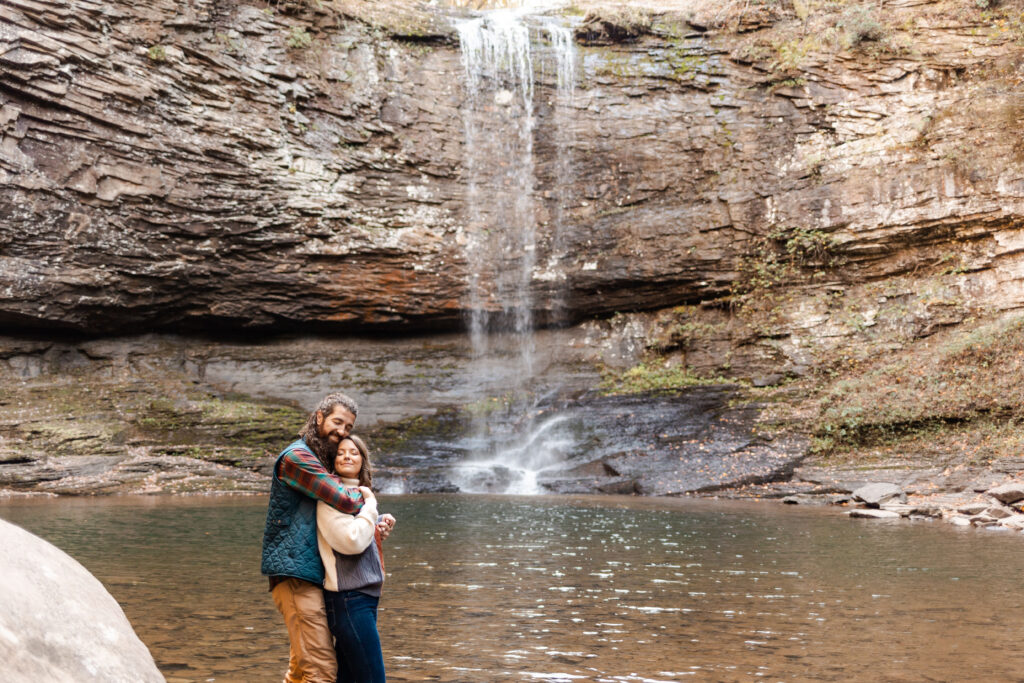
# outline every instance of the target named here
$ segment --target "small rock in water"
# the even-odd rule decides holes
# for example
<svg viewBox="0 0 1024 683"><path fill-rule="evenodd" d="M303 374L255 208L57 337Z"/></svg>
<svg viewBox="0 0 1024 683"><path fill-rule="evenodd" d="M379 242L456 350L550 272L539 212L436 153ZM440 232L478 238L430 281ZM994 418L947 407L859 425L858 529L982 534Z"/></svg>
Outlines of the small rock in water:
<svg viewBox="0 0 1024 683"><path fill-rule="evenodd" d="M901 517L899 513L888 510L870 509L858 509L849 510L846 514L851 518L874 519L897 519Z"/></svg>
<svg viewBox="0 0 1024 683"><path fill-rule="evenodd" d="M895 512L902 517L908 517L915 512L917 506L901 503L887 503L880 506L881 509L885 511Z"/></svg>
<svg viewBox="0 0 1024 683"><path fill-rule="evenodd" d="M804 505L823 506L829 504L830 501L824 497L819 495L798 493L786 496L781 499L781 503L792 505Z"/></svg>
<svg viewBox="0 0 1024 683"><path fill-rule="evenodd" d="M1018 514L1002 519L1000 523L1005 527L1016 531L1024 530L1024 515Z"/></svg>
<svg viewBox="0 0 1024 683"><path fill-rule="evenodd" d="M1006 504L1011 504L1019 501L1024 500L1024 483L1009 483L986 490L987 494Z"/></svg>
<svg viewBox="0 0 1024 683"><path fill-rule="evenodd" d="M963 505L957 508L957 512L970 516L979 514L991 506L985 502L976 502Z"/></svg>
<svg viewBox="0 0 1024 683"><path fill-rule="evenodd" d="M991 518L997 520L1006 518L1012 516L1013 512L1003 507L999 506L999 507L994 506L986 509L984 513Z"/></svg>
<svg viewBox="0 0 1024 683"><path fill-rule="evenodd" d="M963 516L958 515L950 518L950 523L956 526L970 526L972 521L968 518Z"/></svg>
<svg viewBox="0 0 1024 683"><path fill-rule="evenodd" d="M826 503L832 505L845 505L851 502L851 497L847 494L831 494L825 497Z"/></svg>
<svg viewBox="0 0 1024 683"><path fill-rule="evenodd" d="M598 491L609 494L633 494L637 493L637 485L635 480L631 478L625 478L602 484L597 487Z"/></svg>
<svg viewBox="0 0 1024 683"><path fill-rule="evenodd" d="M940 506L928 504L914 505L914 507L911 513L911 517L937 518L941 518L943 515L943 508Z"/></svg>
<svg viewBox="0 0 1024 683"><path fill-rule="evenodd" d="M852 496L855 501L861 502L870 507L878 507L883 503L897 501L904 503L907 501L906 495L902 489L894 484L888 483L872 483L861 487L852 492Z"/></svg>

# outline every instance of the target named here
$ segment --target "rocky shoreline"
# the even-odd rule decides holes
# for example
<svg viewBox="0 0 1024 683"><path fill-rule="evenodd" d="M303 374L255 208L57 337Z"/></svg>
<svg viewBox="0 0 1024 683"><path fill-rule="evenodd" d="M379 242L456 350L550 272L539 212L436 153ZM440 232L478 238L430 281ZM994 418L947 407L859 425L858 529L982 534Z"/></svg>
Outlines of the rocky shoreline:
<svg viewBox="0 0 1024 683"><path fill-rule="evenodd" d="M840 466L816 465L795 468L790 479L682 494L693 497L747 500L755 499L774 504L829 507L853 519L889 521L942 521L960 527L971 527L991 531L1024 531L1024 484L1018 464L1007 462L988 467L956 466L939 471L934 469L881 468L869 469ZM147 457L134 454L98 469L95 461L77 463L75 473L61 477L61 486L55 490L0 488L0 502L28 498L56 498L66 496L143 495L261 495L267 492L270 456L261 467L244 469L182 457ZM590 491L598 495L621 494L646 495L635 491L616 491L614 487ZM54 474L61 463L55 463L35 476L42 482ZM444 487L427 488L413 494L444 491ZM95 471L91 474L85 471L91 465Z"/></svg>
<svg viewBox="0 0 1024 683"><path fill-rule="evenodd" d="M960 463L938 469L926 466L908 467L906 463L891 463L889 467L877 466L869 468L844 465L831 466L818 464L795 468L792 479L758 486L748 486L721 492L720 497L768 499L791 505L825 506L834 507L850 518L876 520L943 521L958 526L997 531L1024 531L1024 480L1021 476L1022 462L1006 459L984 467Z"/></svg>
<svg viewBox="0 0 1024 683"><path fill-rule="evenodd" d="M851 518L888 521L943 521L957 526L996 531L1024 531L1024 464L1007 459L984 466L954 464L940 468L902 463L877 464L873 467L823 464L792 455L790 471L774 470L756 483L744 483L752 478L753 469L715 486L668 494L621 483L629 478L610 473L603 484L593 479L581 487L578 478L567 477L560 485L551 487L550 494L643 495L653 497L693 497L750 500L786 505L827 506ZM36 463L0 462L0 501L29 498L55 498L68 496L145 495L261 495L266 492L273 457L270 453L243 467L211 462L184 456L157 456L137 452L118 457L105 456L87 457L77 456L53 457L43 467ZM395 478L402 476L402 469L384 466L379 480L384 490L391 493L456 492L450 484L425 472L422 487L411 489L394 486ZM8 483L18 476L26 477L14 488Z"/></svg>

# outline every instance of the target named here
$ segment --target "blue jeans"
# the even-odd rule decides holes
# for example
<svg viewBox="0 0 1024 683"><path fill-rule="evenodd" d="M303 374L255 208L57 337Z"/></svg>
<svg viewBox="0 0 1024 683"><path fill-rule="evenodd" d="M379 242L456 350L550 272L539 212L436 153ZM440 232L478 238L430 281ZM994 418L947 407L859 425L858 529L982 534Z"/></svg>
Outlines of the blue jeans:
<svg viewBox="0 0 1024 683"><path fill-rule="evenodd" d="M379 598L357 591L345 591L337 592L324 590L324 596L328 625L335 640L335 650L338 662L338 683L385 683L386 679L381 645L377 625L377 610Z"/></svg>

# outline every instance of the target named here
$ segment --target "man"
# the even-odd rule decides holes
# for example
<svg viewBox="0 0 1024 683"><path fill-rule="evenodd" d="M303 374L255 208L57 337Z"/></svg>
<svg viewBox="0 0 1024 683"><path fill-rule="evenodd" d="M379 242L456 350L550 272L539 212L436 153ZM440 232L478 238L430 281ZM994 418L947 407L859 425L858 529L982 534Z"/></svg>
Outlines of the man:
<svg viewBox="0 0 1024 683"><path fill-rule="evenodd" d="M275 463L263 545L261 572L269 577L273 600L285 619L290 645L289 668L285 678L286 683L332 683L336 682L337 662L331 635L327 625L322 589L324 577L316 536L316 501L321 500L344 513L355 514L362 508L362 496L357 490L347 489L325 469L336 456L339 444L352 431L358 410L356 402L345 394L334 393L325 397L308 419L297 440L284 449Z"/></svg>

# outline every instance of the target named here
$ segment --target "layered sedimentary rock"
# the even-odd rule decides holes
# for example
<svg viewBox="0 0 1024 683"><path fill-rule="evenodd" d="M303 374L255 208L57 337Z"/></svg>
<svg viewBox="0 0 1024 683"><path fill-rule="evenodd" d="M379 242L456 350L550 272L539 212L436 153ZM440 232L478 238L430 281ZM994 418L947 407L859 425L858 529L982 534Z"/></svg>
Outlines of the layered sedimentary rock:
<svg viewBox="0 0 1024 683"><path fill-rule="evenodd" d="M373 341L344 346L222 338L157 337L117 342L48 339L56 329L99 335L154 329L326 331L333 335L459 327L466 311L469 231L502 227L486 203L469 212L462 69L452 15L403 1L249 4L228 0L148 4L0 0L0 328L0 372L9 390L0 392L0 486L39 491L258 489L275 444L290 434L315 395L341 385L380 399L382 424L467 403L464 344L420 339L408 355ZM541 323L644 310L573 328L537 345L579 350L580 392L597 384L600 366L635 363L652 347L699 376L745 379L760 387L800 375L813 390L888 354L899 362L866 384L902 384L986 332L976 322L1021 309L1024 278L1024 157L1021 153L1019 85L1024 75L1024 14L1016 1L989 9L938 2L885 2L884 11L852 5L722 3L723 22L684 12L686 2L660 3L636 14L559 16L575 30L580 64L570 112L557 102L553 72L538 58L533 149L538 243L530 300ZM898 426L1006 413L1014 397L959 398L964 410L932 411L911 395L915 410L877 411L880 399L852 407ZM704 489L665 466L654 476L627 454L593 476L623 479L624 490L670 491L657 482ZM826 400L789 416L820 437L815 411L829 411ZM755 449L744 455L777 478L786 472ZM942 397L950 370L922 395Z"/></svg>
<svg viewBox="0 0 1024 683"><path fill-rule="evenodd" d="M464 309L466 224L461 71L457 41L445 15L399 14L377 24L352 10L211 0L183 3L2 1L0 9L0 322L23 328L62 328L96 333L135 331L141 326L269 326L454 327ZM812 250L799 267L826 273L811 285L838 287L932 269L957 275L957 290L984 307L1015 308L1021 304L1024 188L1016 90L1022 52L1014 32L978 10L908 9L894 2L885 24L903 42L874 52L863 45L793 58L803 43L773 33L773 23L798 21L785 13L719 30L669 12L635 32L579 27L581 68L572 117L553 118L551 74L541 75L536 99L536 204L541 232L533 297L542 321L556 300L572 318L715 299L741 285L766 247L808 234L828 251ZM565 223L559 245L551 238L556 220Z"/></svg>

